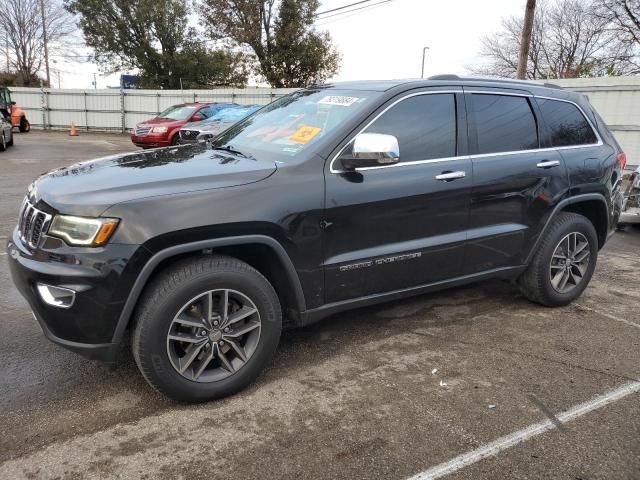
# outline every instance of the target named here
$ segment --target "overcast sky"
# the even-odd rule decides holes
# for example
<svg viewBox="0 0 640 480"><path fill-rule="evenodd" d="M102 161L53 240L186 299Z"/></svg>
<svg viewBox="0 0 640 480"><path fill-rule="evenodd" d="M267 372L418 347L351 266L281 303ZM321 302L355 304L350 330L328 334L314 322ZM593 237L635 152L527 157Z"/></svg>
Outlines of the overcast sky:
<svg viewBox="0 0 640 480"><path fill-rule="evenodd" d="M318 20L317 29L329 31L342 57L341 69L334 80L415 78L420 76L422 48L428 46L425 70L425 76L442 73L465 73L465 67L483 62L478 55L481 37L498 29L503 16L524 14L525 0L394 0L377 6L349 13ZM59 62L51 67L61 69L61 83L63 88L90 88L94 73L99 71L93 64L63 64ZM358 0L323 0L319 12L353 3ZM97 82L99 88L118 84L118 76L104 77L98 73ZM52 80L55 86L59 83L54 73ZM376 3L382 0L374 0L370 3Z"/></svg>

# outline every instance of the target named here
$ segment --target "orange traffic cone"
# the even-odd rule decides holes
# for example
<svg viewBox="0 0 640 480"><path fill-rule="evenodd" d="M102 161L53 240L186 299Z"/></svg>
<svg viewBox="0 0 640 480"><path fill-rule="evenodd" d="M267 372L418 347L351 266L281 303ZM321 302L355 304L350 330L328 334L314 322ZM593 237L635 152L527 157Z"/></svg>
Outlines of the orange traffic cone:
<svg viewBox="0 0 640 480"><path fill-rule="evenodd" d="M70 130L69 135L72 136L78 136L77 128L76 127L75 122L72 121L70 126Z"/></svg>

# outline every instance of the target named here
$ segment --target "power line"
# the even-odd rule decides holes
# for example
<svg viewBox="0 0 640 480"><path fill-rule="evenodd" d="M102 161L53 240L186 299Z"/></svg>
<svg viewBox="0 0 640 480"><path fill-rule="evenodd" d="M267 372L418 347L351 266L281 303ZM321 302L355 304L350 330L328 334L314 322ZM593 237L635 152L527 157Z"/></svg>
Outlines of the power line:
<svg viewBox="0 0 640 480"><path fill-rule="evenodd" d="M347 15L347 17L343 17L329 22L317 24L320 26L330 23L334 21L340 20L344 18L348 18L349 14L359 11L359 10L370 9L374 8L387 3L395 1L396 0L383 0L376 3L363 6L343 12L334 13L334 14L323 17L317 20L322 22L326 19L343 15Z"/></svg>
<svg viewBox="0 0 640 480"><path fill-rule="evenodd" d="M319 16L328 13L334 12L340 10L341 10L357 5L370 2L373 0L363 0L356 2L346 5L332 9L316 13L316 16Z"/></svg>

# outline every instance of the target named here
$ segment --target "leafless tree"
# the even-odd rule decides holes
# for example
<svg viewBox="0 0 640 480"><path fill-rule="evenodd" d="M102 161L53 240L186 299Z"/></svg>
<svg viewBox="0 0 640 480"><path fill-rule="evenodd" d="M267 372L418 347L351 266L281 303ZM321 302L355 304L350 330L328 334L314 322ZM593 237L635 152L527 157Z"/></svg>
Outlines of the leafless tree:
<svg viewBox="0 0 640 480"><path fill-rule="evenodd" d="M598 13L608 19L611 23L612 28L616 30L621 34L625 36L625 40L640 46L640 0L601 0Z"/></svg>
<svg viewBox="0 0 640 480"><path fill-rule="evenodd" d="M4 50L8 45L9 66L21 77L23 85L30 86L39 84L38 73L43 69L44 53L44 33L40 0L1 0L0 5L0 44ZM73 18L63 7L61 2L57 0L44 0L44 17L50 55L66 49L65 41L73 34L76 29Z"/></svg>
<svg viewBox="0 0 640 480"><path fill-rule="evenodd" d="M618 31L613 28L611 19L598 13L603 0L558 0L539 3L536 10L528 59L526 78L532 79L551 78L567 78L640 73L634 47L622 38ZM469 68L475 73L514 77L517 69L520 40L523 19L516 17L504 18L501 31L483 38L481 54L490 61L487 65Z"/></svg>

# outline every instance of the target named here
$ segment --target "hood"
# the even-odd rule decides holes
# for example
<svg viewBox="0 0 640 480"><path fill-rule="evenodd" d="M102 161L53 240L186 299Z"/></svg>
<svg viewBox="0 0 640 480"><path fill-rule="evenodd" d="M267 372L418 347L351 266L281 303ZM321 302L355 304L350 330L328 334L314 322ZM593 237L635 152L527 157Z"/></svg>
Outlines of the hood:
<svg viewBox="0 0 640 480"><path fill-rule="evenodd" d="M33 202L43 201L62 213L77 215L97 216L114 204L152 196L166 195L237 186L260 181L275 172L276 167L273 162L251 158L246 158L211 149L205 144L198 144L145 151L107 157L80 163L52 171L39 177L31 186L29 195Z"/></svg>
<svg viewBox="0 0 640 480"><path fill-rule="evenodd" d="M181 129L202 130L207 124L206 120L204 120L200 122L189 122L184 124L181 128Z"/></svg>
<svg viewBox="0 0 640 480"><path fill-rule="evenodd" d="M141 122L136 127L149 126L156 126L160 125L165 126L178 126L185 123L186 120L178 120L168 119L158 117Z"/></svg>
<svg viewBox="0 0 640 480"><path fill-rule="evenodd" d="M231 127L236 122L217 122L209 124L201 126L200 130L204 132L212 132L219 133Z"/></svg>

